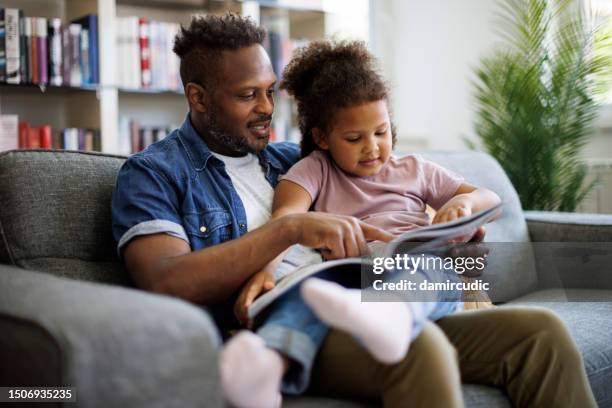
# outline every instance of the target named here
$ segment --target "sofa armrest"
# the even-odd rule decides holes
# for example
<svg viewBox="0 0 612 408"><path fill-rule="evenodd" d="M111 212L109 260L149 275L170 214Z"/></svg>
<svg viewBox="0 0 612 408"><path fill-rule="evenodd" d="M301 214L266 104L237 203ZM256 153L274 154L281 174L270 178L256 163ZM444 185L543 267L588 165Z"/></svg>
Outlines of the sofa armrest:
<svg viewBox="0 0 612 408"><path fill-rule="evenodd" d="M612 215L602 214L567 213L559 212L525 211L524 213L528 226L529 232L532 242L612 242Z"/></svg>
<svg viewBox="0 0 612 408"><path fill-rule="evenodd" d="M578 289L612 289L612 275L608 266L612 263L612 250L610 246L612 239L612 215L573 213L525 211L525 216L532 242L537 266L539 284L542 289L555 288Z"/></svg>
<svg viewBox="0 0 612 408"><path fill-rule="evenodd" d="M0 328L7 329L0 337L0 357L6 369L0 369L0 385L23 385L29 381L40 381L39 385L75 387L78 406L180 407L187 406L223 406L223 400L218 388L217 351L221 339L212 320L204 310L181 300L121 287L76 281L0 264Z"/></svg>

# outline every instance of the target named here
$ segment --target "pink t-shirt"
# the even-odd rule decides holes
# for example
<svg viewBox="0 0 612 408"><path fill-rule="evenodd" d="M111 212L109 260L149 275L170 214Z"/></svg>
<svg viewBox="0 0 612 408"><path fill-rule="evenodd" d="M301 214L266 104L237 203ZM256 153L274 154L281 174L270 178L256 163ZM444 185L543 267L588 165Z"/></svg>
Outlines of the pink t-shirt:
<svg viewBox="0 0 612 408"><path fill-rule="evenodd" d="M452 198L463 181L462 177L444 168L417 155L408 155L400 158L392 156L377 175L366 177L361 177L348 174L339 168L325 151L315 151L295 164L282 178L298 184L310 194L314 204L314 210L338 214L350 215L389 232L395 236L417 227L429 225L431 221L426 211L426 204L437 210Z"/></svg>

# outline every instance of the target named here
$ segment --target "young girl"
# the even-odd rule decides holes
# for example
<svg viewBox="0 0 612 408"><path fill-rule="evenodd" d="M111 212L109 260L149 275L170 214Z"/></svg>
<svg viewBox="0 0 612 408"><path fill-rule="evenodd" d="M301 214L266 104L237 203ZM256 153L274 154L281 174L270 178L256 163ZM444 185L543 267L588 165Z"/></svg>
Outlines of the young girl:
<svg viewBox="0 0 612 408"><path fill-rule="evenodd" d="M303 138L301 143L302 159L283 176L275 191L272 218L312 210L352 216L396 235L431 223L426 205L437 211L432 223L446 222L496 205L500 200L494 192L467 184L461 177L416 155L397 158L392 153L395 135L388 108L389 91L374 65L374 59L361 42L313 42L299 50L285 70L281 86L297 100L299 124ZM256 400L265 406L279 400L278 388L284 373L283 392L298 393L306 388L313 359L330 326L346 331L355 336L379 360L386 363L395 363L405 356L410 342L418 333L425 319L435 320L458 309L459 302L361 303L360 289L347 289L342 286L356 286L340 271L324 275L324 279L312 278L274 303L257 332L263 341L245 333L239 334L229 343L221 357L221 374L226 394L236 406L251 405ZM236 314L245 323L246 309L258 295L274 286L275 273L286 254L282 254L247 282L236 304ZM240 361L255 359L261 364L268 364L269 381L258 380L255 386ZM294 248L290 255L297 256Z"/></svg>

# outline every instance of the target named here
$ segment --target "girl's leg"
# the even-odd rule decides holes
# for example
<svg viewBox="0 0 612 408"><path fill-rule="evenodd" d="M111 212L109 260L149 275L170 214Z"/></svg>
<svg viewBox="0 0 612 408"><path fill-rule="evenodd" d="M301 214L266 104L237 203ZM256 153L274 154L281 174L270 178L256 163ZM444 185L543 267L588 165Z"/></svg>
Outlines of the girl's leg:
<svg viewBox="0 0 612 408"><path fill-rule="evenodd" d="M417 337L424 323L428 320L435 320L461 309L461 293L456 291L399 290L376 291L372 281L364 284L371 287L363 290L346 288L360 288L362 283L342 281L338 284L322 280L317 277L306 280L302 287L302 296L319 317L331 327L345 331L358 338L377 360L387 363L395 363L401 360L407 351L410 341ZM422 266L413 273L403 270L374 276L373 278L395 283L409 282L419 288L421 283L442 283L458 281L458 275L452 271ZM439 259L432 256L428 256L422 259ZM336 276L351 276L351 274L336 274ZM352 270L352 276L360 272ZM372 279L371 274L363 277Z"/></svg>
<svg viewBox="0 0 612 408"><path fill-rule="evenodd" d="M313 311L304 301L300 293L300 286L296 286L279 298L267 309L259 320L262 323L256 331L257 335L261 337L268 348L275 350L290 360L289 368L283 377L282 386L282 392L289 394L300 394L308 387L312 365L318 351L329 330L327 325L321 321ZM351 287L358 287L360 280L359 271L349 267L341 267L328 271L324 271L316 275L320 279L333 281Z"/></svg>
<svg viewBox="0 0 612 408"><path fill-rule="evenodd" d="M257 335L263 339L267 347L277 351L290 360L289 368L283 377L282 391L287 394L300 394L307 388L310 378L310 372L316 355L329 330L328 326L314 313L311 307L307 305L300 293L300 284L274 301L259 320L263 323L256 330ZM317 278L336 282L346 287L359 287L360 283L359 268L348 267L337 268L317 274ZM374 336L379 335L379 331L374 330Z"/></svg>
<svg viewBox="0 0 612 408"><path fill-rule="evenodd" d="M238 388L246 390L252 388L249 384L256 384L260 376L266 376L270 383L279 383L282 376L282 391L289 394L299 394L308 387L313 362L320 347L328 332L328 326L322 322L300 296L300 288L296 287L275 301L264 313L261 319L262 323L256 332L263 342L255 344L247 335L233 341L233 350L250 350L253 354L275 352L277 356L281 355L291 361L284 375L274 368L267 371L259 370L247 360L259 360L245 356L246 351L239 351L243 359L231 357L229 342L222 354L222 359L235 361L227 370L247 375L244 382ZM403 358L409 342L411 320L403 305L387 303L383 307L390 310L379 311L380 305L371 303L363 305L363 313L347 316L347 326L346 331L358 338L369 340L370 350L381 360L393 362ZM340 268L335 270L318 274L321 279L333 280L350 287L359 287L360 276L358 268ZM392 322L380 318L380 314L391 318ZM236 344L237 341L245 341L244 345ZM268 391L269 399L274 396ZM270 378L272 372L277 378ZM237 388L234 383L231 388Z"/></svg>
<svg viewBox="0 0 612 408"><path fill-rule="evenodd" d="M256 331L257 335L264 340L266 347L277 351L289 359L290 364L287 371L283 377L282 386L282 392L289 394L300 394L308 387L312 365L318 350L328 332L328 328L312 311L303 301L299 292L299 287L295 287L273 303L265 313L264 322Z"/></svg>
<svg viewBox="0 0 612 408"><path fill-rule="evenodd" d="M311 368L317 352L328 331L327 327L318 319L302 301L297 287L278 299L267 309L263 318L264 323L257 329L257 335L247 331L241 332L228 341L221 353L219 362L222 388L226 399L234 406L242 408L260 408L279 407L281 399L280 391L290 394L298 394L304 391L309 383Z"/></svg>
<svg viewBox="0 0 612 408"><path fill-rule="evenodd" d="M264 342L256 342L248 336L241 336L227 345L221 356L223 370L227 375L221 379L226 390L230 390L239 397L257 392L262 400L273 401L282 376L282 391L289 394L301 394L308 386L314 359L329 330L300 296L300 288L296 287L275 301L266 311L257 334ZM332 324L359 339L378 360L389 364L398 362L404 357L411 339L412 328L421 325L429 313L425 303L414 303L422 307L407 308L404 303L362 303L359 289L350 290L349 302L340 302L338 309L332 304L337 300L347 300L342 287L337 297L333 290L310 298L310 303L326 316L335 313L335 319L329 320ZM344 286L356 288L360 287L360 270L348 267L320 273L317 278L338 282ZM282 366L281 355L290 361L287 371L278 368ZM259 356L269 354L268 362L272 361L274 365L268 366ZM233 383L231 378L242 377L241 384ZM263 379L268 387L256 387ZM228 395L230 400L236 396ZM413 320L416 314L418 321Z"/></svg>

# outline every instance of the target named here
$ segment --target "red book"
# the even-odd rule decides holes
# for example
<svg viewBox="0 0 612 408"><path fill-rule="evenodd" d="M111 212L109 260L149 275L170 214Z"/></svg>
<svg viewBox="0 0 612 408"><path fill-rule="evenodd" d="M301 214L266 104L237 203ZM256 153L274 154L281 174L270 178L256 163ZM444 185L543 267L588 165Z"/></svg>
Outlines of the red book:
<svg viewBox="0 0 612 408"><path fill-rule="evenodd" d="M30 148L32 149L39 148L40 146L40 132L39 128L37 128L31 127L30 129L29 127L28 138L26 148Z"/></svg>
<svg viewBox="0 0 612 408"><path fill-rule="evenodd" d="M19 139L18 146L20 149L24 149L28 147L29 133L29 124L26 122L20 122L19 125Z"/></svg>
<svg viewBox="0 0 612 408"><path fill-rule="evenodd" d="M140 56L140 60L142 84L143 87L150 87L152 82L151 63L150 40L149 28L149 24L145 18L139 18L139 34Z"/></svg>
<svg viewBox="0 0 612 408"><path fill-rule="evenodd" d="M37 18L35 17L30 18L31 24L31 30L32 34L30 40L30 61L32 73L32 83L37 84L39 83L39 77L38 52L37 43L38 45L37 30Z"/></svg>
<svg viewBox="0 0 612 408"><path fill-rule="evenodd" d="M45 125L39 128L39 144L40 148L49 149L53 148L52 147L52 137L51 126L49 125Z"/></svg>

